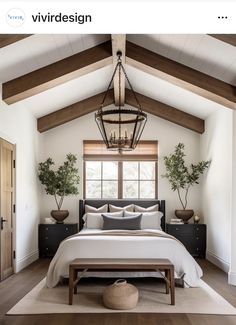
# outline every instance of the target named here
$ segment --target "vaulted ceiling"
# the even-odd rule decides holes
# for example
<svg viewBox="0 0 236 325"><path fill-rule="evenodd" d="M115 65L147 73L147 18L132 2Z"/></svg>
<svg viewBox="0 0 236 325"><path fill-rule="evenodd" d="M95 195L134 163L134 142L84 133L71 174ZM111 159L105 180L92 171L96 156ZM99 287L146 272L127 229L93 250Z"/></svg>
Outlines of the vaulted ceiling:
<svg viewBox="0 0 236 325"><path fill-rule="evenodd" d="M29 109L38 119L38 130L42 132L94 111L98 109L103 94L110 80L116 58L116 51L120 49L125 56L125 67L132 85L138 94L143 110L199 133L204 133L204 119L212 112L218 109L236 109L236 35L112 35L74 35L0 35L0 81L3 85L2 90L3 100L9 105L9 109L18 109L19 102ZM124 102L129 105L136 106L127 86L123 81L122 88ZM106 105L111 105L117 101L117 80L114 81L114 90L110 91Z"/></svg>

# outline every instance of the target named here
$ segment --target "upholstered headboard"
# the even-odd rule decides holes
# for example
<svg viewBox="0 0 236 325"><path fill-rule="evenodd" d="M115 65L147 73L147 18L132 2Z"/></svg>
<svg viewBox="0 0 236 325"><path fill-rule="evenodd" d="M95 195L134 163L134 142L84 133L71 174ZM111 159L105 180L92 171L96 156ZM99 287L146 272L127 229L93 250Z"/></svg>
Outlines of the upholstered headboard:
<svg viewBox="0 0 236 325"><path fill-rule="evenodd" d="M161 220L161 227L165 232L165 200L154 200L156 199L150 200L141 200L114 199L87 199L83 200L79 200L79 230L81 230L83 226L83 219L82 219L85 212L85 204L92 206L97 208L104 205L105 204L110 204L118 206L123 207L130 204L135 204L145 208L157 204L159 204L159 209L163 214L163 216Z"/></svg>

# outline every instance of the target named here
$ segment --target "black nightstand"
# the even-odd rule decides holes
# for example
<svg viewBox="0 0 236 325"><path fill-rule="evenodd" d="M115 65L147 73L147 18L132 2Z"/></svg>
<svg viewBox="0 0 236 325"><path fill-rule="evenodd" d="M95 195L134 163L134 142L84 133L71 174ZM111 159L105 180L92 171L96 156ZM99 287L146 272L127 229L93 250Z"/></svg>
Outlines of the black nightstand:
<svg viewBox="0 0 236 325"><path fill-rule="evenodd" d="M54 256L61 241L70 236L78 232L78 225L77 223L75 224L39 224L39 257L50 257Z"/></svg>
<svg viewBox="0 0 236 325"><path fill-rule="evenodd" d="M204 224L179 224L181 225L173 224L168 224L167 222L166 227L166 232L171 235L175 237L184 244L187 249L192 256L197 257L201 257L205 258L206 250L206 225Z"/></svg>

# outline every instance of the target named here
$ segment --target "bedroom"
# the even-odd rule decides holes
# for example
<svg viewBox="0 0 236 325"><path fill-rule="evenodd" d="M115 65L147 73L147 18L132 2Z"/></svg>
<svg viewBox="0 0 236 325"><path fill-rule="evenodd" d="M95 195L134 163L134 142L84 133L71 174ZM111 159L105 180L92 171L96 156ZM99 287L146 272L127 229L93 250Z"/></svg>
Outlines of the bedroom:
<svg viewBox="0 0 236 325"><path fill-rule="evenodd" d="M158 159L155 183L157 198L166 202L166 222L174 217L175 209L180 208L177 194L171 190L169 182L161 176L165 173L164 157L172 153L177 143L184 143L187 163L197 163L202 160L211 160L210 168L203 176L199 184L190 189L188 205L207 227L207 239L206 260L199 260L209 284L216 290L233 304L235 298L236 271L235 210L233 197L235 192L236 182L234 164L236 160L235 143L235 113L231 108L235 107L235 96L230 100L227 84L235 85L235 46L209 35L126 35L125 40L141 47L142 51L141 59L149 50L166 58L185 65L204 74L220 80L225 87L223 92L217 93L218 89L210 91L204 80L197 85L174 81L152 71L151 67L143 68L141 62L139 66L130 59L124 64L127 74L135 91L168 106L190 114L193 118L184 120L178 114L161 118L152 113L147 111L147 122L141 137L141 141L156 141ZM58 121L56 116L50 120L47 115L74 103L83 101L106 90L114 68L111 53L107 61L100 65L95 62L92 69L66 82L65 74L62 82L53 84L53 79L60 74L57 67L48 78L48 85L45 90L43 81L33 75L31 81L19 85L19 89L9 86L13 94L4 96L0 108L0 134L2 139L16 145L16 196L15 231L13 242L15 254L14 267L17 274L3 281L0 290L8 290L7 282L11 285L11 279L15 279L17 288L21 279L16 277L22 275L23 281L32 276L29 285L18 291L18 299L12 298L10 305L3 307L2 316L5 322L17 321L17 316L3 316L15 304L45 276L48 266L48 259L39 259L38 234L38 225L45 222L45 218L50 216L50 211L56 208L52 197L47 195L37 177L37 164L51 157L58 164L62 163L69 152L77 155L80 180L79 195L65 198L63 208L69 210L70 214L65 223L79 223L79 199L85 198L84 186L85 180L83 154L85 140L101 141L102 138L94 119L94 114L102 101L96 101L94 107L84 106L88 113L75 119L67 114L67 121ZM0 52L0 72L2 84L31 72L68 57L96 47L104 42L112 43L110 35L71 35L31 35L7 45L2 40ZM54 122L54 126L46 125L45 130L37 131L40 124L37 120L46 116L49 124ZM199 321L208 319L222 322L223 316L197 315ZM190 324L194 317L185 313L175 316L175 320L184 318L183 323ZM22 322L29 320L42 321L42 316L20 316ZM205 131L192 131L193 125L197 128L199 119L204 121ZM224 322L236 321L232 316L226 316ZM60 316L54 315L49 317L53 323ZM33 269L39 272L34 278L31 274ZM37 90L33 89L35 80L39 83ZM158 314L156 319L162 319L164 314ZM218 285L218 281L222 281L223 289ZM216 280L212 284L209 276ZM171 315L166 318L172 320Z"/></svg>

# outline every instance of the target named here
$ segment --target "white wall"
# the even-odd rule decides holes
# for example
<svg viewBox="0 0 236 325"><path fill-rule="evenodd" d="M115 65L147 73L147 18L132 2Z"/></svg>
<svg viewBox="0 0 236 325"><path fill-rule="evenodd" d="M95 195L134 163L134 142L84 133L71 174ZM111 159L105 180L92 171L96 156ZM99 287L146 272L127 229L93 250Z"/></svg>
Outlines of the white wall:
<svg viewBox="0 0 236 325"><path fill-rule="evenodd" d="M235 241L236 235L236 199L235 201L236 195L236 143L236 113L234 110L233 113L233 133L232 154L232 159L233 163L232 168L232 200L231 221L231 252L230 263L230 267L228 275L228 283L236 286L236 239Z"/></svg>
<svg viewBox="0 0 236 325"><path fill-rule="evenodd" d="M207 160L212 160L211 166L204 178L202 196L203 211L207 225L207 258L227 272L229 268L230 258L230 242L231 206L232 180L232 110L222 109L212 114L206 119L205 124L206 131L201 137L201 149L202 159Z"/></svg>
<svg viewBox="0 0 236 325"><path fill-rule="evenodd" d="M88 139L101 139L101 136L96 125L94 118L94 114L90 114L85 116L44 133L41 136L43 150L41 153L41 160L44 160L50 156L58 163L62 163L66 154L70 152L78 155L78 163L81 178L79 198L75 197L66 198L63 207L71 212L67 222L78 221L78 200L83 197L82 188L83 179L82 178L82 149L83 140ZM158 140L159 144L159 160L158 177L159 181L158 192L158 198L166 200L167 214L167 218L173 217L175 208L181 208L177 197L177 193L172 192L166 179L160 177L164 173L163 156L170 154L174 149L175 145L179 142L185 143L186 147L186 152L190 162L195 162L199 161L199 156L200 136L196 133L151 115L148 115L148 121L141 139ZM189 197L189 208L193 208L201 216L200 186L191 189ZM51 209L55 209L53 198L45 195L42 188L41 213L41 218L47 217Z"/></svg>
<svg viewBox="0 0 236 325"><path fill-rule="evenodd" d="M39 211L38 188L38 183L36 175L37 158L39 147L36 120L32 115L32 113L27 111L22 105L16 104L9 107L2 101L0 101L0 137L16 145L16 271L19 271L38 257L38 229Z"/></svg>

